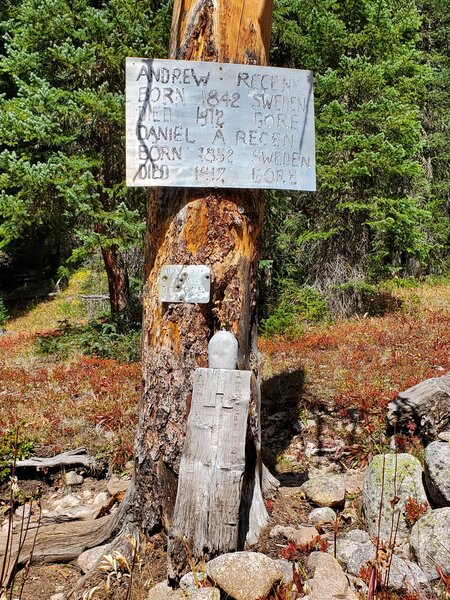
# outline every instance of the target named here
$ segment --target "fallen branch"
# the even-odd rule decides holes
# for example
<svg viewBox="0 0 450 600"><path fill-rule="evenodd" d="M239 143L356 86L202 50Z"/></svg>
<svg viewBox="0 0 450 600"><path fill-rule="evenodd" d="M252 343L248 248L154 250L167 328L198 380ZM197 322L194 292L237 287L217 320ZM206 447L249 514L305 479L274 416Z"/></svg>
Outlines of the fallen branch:
<svg viewBox="0 0 450 600"><path fill-rule="evenodd" d="M28 459L20 460L16 461L16 468L25 468L34 467L39 470L48 468L63 467L79 465L94 469L99 468L98 462L91 456L87 454L85 448L77 448L49 458L37 457L32 457Z"/></svg>

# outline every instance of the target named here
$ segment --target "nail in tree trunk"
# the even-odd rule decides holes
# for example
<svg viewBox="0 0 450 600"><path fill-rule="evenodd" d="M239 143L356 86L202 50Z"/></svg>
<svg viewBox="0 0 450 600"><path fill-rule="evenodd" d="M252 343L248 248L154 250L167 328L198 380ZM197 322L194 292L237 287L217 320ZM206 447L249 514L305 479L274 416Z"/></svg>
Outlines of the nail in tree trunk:
<svg viewBox="0 0 450 600"><path fill-rule="evenodd" d="M260 191L162 188L151 192L147 230L143 300L143 337L142 342L143 386L139 425L136 441L136 474L133 504L135 518L148 533L162 526L169 532L172 521L180 462L192 394L194 372L197 367L207 367L208 340L223 326L233 332L239 343L238 369L253 371L253 386L249 412L239 545L255 541L267 518L260 487L261 476L256 316L257 292L257 272L263 211L263 195ZM175 0L169 56L174 59L232 62L247 64L267 64L272 8L272 0ZM158 300L158 280L161 267L168 264L207 265L212 269L211 303L207 304L161 304Z"/></svg>

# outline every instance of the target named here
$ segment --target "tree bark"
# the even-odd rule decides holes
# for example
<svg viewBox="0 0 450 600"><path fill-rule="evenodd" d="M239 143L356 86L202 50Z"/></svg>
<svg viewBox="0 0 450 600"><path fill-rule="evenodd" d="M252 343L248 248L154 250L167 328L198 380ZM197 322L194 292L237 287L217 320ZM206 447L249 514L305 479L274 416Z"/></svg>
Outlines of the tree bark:
<svg viewBox="0 0 450 600"><path fill-rule="evenodd" d="M130 319L130 310L129 283L128 274L117 246L114 245L106 247L102 247L101 250L107 276L111 313L112 317L118 318L122 324L126 324Z"/></svg>
<svg viewBox="0 0 450 600"><path fill-rule="evenodd" d="M257 379L256 314L257 292L257 272L263 211L263 194L259 191L237 190L202 190L166 188L151 192L147 230L143 300L143 331L142 342L143 386L139 425L136 440L136 472L133 504L134 518L149 533L162 526L169 531L176 495L178 470L191 400L194 368L207 366L207 347L211 336L223 326L232 331L239 341L238 369L254 370ZM272 0L253 0L249 2L233 0L176 0L174 5L170 56L177 59L263 64L267 63L272 7ZM166 264L209 265L212 271L211 303L207 304L161 304L158 300L158 280L161 267ZM264 523L265 511L259 491L259 385L255 383L253 392L247 446L247 491L242 510L242 520L248 524L251 520L251 505L259 503L256 520Z"/></svg>

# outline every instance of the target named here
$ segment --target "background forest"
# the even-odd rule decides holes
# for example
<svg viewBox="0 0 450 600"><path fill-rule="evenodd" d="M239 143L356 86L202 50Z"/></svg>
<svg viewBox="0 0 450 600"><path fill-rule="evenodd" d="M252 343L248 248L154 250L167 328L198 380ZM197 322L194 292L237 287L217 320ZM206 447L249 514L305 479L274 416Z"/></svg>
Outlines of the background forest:
<svg viewBox="0 0 450 600"><path fill-rule="evenodd" d="M267 334L296 332L303 322L382 310L389 301L387 280L448 274L450 191L450 14L448 0L276 0L273 23L271 65L314 70L318 179L317 193L267 192L264 245L261 263L261 310L263 331ZM170 2L133 0L4 0L0 7L0 275L0 320L20 297L42 292L43 282L48 280L48 290L82 263L103 261L109 289L111 314L118 328L126 329L139 319L139 292L147 192L124 187L124 65L126 56L166 57L172 7Z"/></svg>

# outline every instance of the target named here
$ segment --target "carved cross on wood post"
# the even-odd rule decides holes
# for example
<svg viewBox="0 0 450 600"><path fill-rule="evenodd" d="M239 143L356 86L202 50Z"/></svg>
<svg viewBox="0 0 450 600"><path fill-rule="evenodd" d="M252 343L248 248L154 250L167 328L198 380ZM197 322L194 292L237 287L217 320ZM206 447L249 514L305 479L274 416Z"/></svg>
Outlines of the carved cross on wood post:
<svg viewBox="0 0 450 600"><path fill-rule="evenodd" d="M168 532L172 525L181 453L185 437L187 417L192 407L193 375L196 369L207 366L208 343L212 335L224 325L233 332L239 342L238 369L248 371L241 376L248 388L250 376L251 393L241 391L249 403L245 450L246 461L241 493L241 524L237 541L233 532L232 546L242 545L245 539L255 541L267 518L260 487L261 465L260 454L258 370L256 336L257 273L263 210L263 195L261 191L161 188L151 193L147 228L143 302L144 308L142 344L143 382L140 419L136 441L136 475L133 501L134 519L150 533L162 525ZM267 65L273 0L175 0L169 58ZM207 265L211 267L211 300L209 304L159 303L159 275L163 265ZM195 515L194 522L186 525L188 533L195 531ZM227 413L225 392L220 411ZM236 472L234 468L228 471L232 482ZM209 546L212 553L220 548L213 544ZM243 450L240 446L236 451L240 456ZM173 572L180 573L179 563Z"/></svg>

